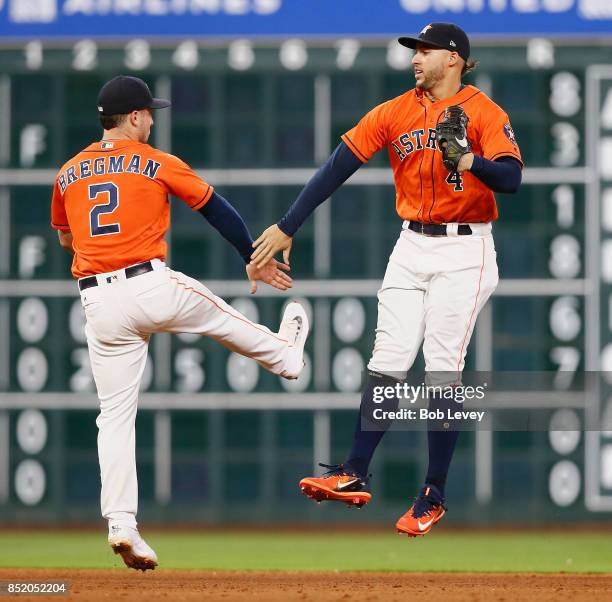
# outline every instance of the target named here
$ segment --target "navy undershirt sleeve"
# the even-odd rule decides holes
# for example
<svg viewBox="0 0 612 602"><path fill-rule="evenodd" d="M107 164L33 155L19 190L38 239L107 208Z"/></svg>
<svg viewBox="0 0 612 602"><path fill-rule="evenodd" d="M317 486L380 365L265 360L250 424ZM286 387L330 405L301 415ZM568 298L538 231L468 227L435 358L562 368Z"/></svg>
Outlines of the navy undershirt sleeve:
<svg viewBox="0 0 612 602"><path fill-rule="evenodd" d="M474 160L470 171L488 187L494 192L505 193L514 193L518 191L522 180L522 167L519 161L512 157L508 156L504 156L499 158L494 161L487 160L480 156L474 154Z"/></svg>
<svg viewBox="0 0 612 602"><path fill-rule="evenodd" d="M319 169L303 189L296 200L276 225L288 236L293 236L315 209L322 203L363 164L343 141L341 142L326 162ZM502 157L493 162L475 155L471 172L495 192L509 193L516 192L521 184L522 174L521 164L515 159L511 157Z"/></svg>
<svg viewBox="0 0 612 602"><path fill-rule="evenodd" d="M363 164L343 141L341 142L326 162L319 169L302 190L296 200L276 225L288 236L293 236L315 209L320 205Z"/></svg>
<svg viewBox="0 0 612 602"><path fill-rule="evenodd" d="M253 241L246 225L239 213L224 197L214 192L211 198L202 208L198 210L217 231L229 242L234 246L246 263L250 263L250 257L253 251L252 246Z"/></svg>

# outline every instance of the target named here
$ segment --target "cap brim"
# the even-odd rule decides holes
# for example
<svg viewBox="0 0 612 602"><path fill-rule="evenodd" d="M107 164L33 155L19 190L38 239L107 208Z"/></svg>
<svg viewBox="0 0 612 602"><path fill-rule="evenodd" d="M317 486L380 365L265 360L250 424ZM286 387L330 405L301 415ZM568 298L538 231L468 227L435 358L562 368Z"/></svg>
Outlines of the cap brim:
<svg viewBox="0 0 612 602"><path fill-rule="evenodd" d="M171 106L171 102L168 100L158 98L154 98L150 104L149 104L148 108L155 109L159 109L166 108Z"/></svg>
<svg viewBox="0 0 612 602"><path fill-rule="evenodd" d="M417 37L401 37L397 39L399 43L404 46L415 50L417 44L422 44L426 46L430 46L436 48L447 49L443 46L422 39Z"/></svg>

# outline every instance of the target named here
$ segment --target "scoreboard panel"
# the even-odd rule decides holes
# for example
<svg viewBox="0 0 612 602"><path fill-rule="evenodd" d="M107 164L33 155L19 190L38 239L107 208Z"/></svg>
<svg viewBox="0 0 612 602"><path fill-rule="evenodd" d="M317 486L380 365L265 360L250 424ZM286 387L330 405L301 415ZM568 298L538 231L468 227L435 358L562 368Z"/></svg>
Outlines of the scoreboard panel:
<svg viewBox="0 0 612 602"><path fill-rule="evenodd" d="M83 331L83 317L75 285L69 279L70 260L48 225L51 183L61 163L100 135L94 102L101 83L120 71L146 78L156 95L172 97L173 109L157 113L152 143L185 159L240 210L254 235L277 220L339 139L369 108L413 86L409 53L395 43L346 39L326 42L295 39L273 43L239 40L220 45L191 40L157 43L141 40L119 43L79 40L70 44L33 41L0 49L0 518L56 515L66 497L82 501L71 518L95 517L97 478L94 419L96 402ZM256 364L195 336L156 335L151 343L139 418L139 456L145 511L156 517L180 518L184 509L204 508L192 518L226 521L248 504L253 517L283 518L277 500L291 504L296 477L312 470L312 462L341 458L351 438L363 371L371 350L376 320L376 292L401 225L394 211L394 192L387 157L380 153L322 206L295 239L292 256L294 294L306 302L313 322L306 374L292 384L262 372ZM612 267L612 73L604 65L612 60L612 45L556 45L547 39L475 45L474 54L482 63L469 80L492 96L510 115L526 164L523 187L517 195L497 197L501 216L494 231L502 282L479 319L467 361L467 369L485 371L543 371L555 373L555 391L570 391L576 372L610 370ZM538 521L589 517L585 511L612 511L612 433L584 429L608 412L611 378L589 391L589 404L572 399L550 408L548 431L516 433L481 431L463 436L451 482L459 500L481 502L484 520L517 519L503 501L519 479L528 484L524 495ZM198 278L248 316L274 328L286 297L264 289L249 298L241 260L232 248L178 200L173 199L169 264ZM392 433L373 466L386 502L400 505L422 476L425 461L423 433ZM237 499L231 485L238 478L253 479L256 501ZM535 393L522 401L537 406L541 401Z"/></svg>

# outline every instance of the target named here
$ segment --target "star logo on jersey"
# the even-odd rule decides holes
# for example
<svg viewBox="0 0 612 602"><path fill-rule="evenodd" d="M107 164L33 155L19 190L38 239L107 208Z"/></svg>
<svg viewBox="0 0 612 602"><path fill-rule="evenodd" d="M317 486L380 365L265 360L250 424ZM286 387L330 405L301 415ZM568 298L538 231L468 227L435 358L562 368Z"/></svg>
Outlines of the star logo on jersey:
<svg viewBox="0 0 612 602"><path fill-rule="evenodd" d="M518 146L517 143L516 139L515 134L511 125L510 122L509 122L504 125L504 132L506 136L514 146Z"/></svg>
<svg viewBox="0 0 612 602"><path fill-rule="evenodd" d="M419 33L422 35L423 35L428 31L433 28L431 24L429 24Z"/></svg>

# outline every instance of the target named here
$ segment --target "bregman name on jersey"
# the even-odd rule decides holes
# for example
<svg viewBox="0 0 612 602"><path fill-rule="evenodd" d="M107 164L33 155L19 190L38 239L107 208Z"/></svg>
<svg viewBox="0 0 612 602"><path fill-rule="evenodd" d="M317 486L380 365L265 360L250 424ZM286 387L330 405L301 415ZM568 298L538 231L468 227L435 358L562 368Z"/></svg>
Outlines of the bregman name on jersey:
<svg viewBox="0 0 612 602"><path fill-rule="evenodd" d="M81 161L76 165L70 166L59 176L58 181L62 195L70 185L80 180L86 179L95 176L102 176L108 174L130 173L145 176L154 180L161 164L149 158L142 169L142 157L138 154L112 156L111 155Z"/></svg>

